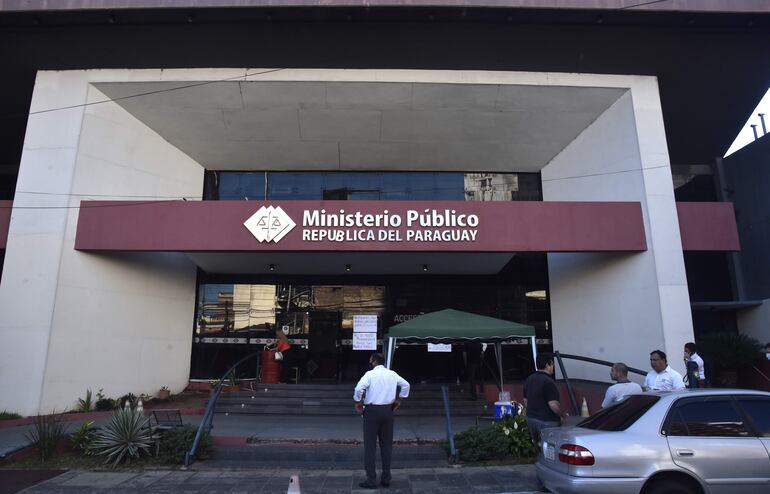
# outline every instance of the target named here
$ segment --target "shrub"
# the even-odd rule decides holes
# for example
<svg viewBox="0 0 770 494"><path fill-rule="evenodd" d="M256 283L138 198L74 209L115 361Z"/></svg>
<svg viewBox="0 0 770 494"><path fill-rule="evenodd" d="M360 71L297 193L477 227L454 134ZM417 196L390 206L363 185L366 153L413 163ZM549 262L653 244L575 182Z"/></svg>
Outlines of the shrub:
<svg viewBox="0 0 770 494"><path fill-rule="evenodd" d="M483 428L472 428L455 436L455 445L462 460L471 462L500 459L509 455L509 442L506 436L499 431L496 425Z"/></svg>
<svg viewBox="0 0 770 494"><path fill-rule="evenodd" d="M95 411L110 411L115 409L117 404L115 400L105 396L101 387L96 394Z"/></svg>
<svg viewBox="0 0 770 494"><path fill-rule="evenodd" d="M94 404L91 390L87 389L85 398L79 398L75 409L79 412L90 412L94 411Z"/></svg>
<svg viewBox="0 0 770 494"><path fill-rule="evenodd" d="M62 414L53 413L50 415L39 416L35 418L34 427L26 436L32 445L39 453L41 462L45 462L53 456L59 441L65 434L65 426L62 420Z"/></svg>
<svg viewBox="0 0 770 494"><path fill-rule="evenodd" d="M130 409L119 409L113 415L110 420L102 429L98 431L92 449L96 454L107 456L105 463L112 461L114 466L125 459L128 463L133 458L139 458L142 453L149 454L149 449L157 438L154 431L149 425L149 421L140 413Z"/></svg>
<svg viewBox="0 0 770 494"><path fill-rule="evenodd" d="M93 420L82 423L71 436L72 448L84 455L88 456L93 454L93 447L96 437L96 431L93 427L94 421Z"/></svg>
<svg viewBox="0 0 770 494"><path fill-rule="evenodd" d="M95 411L110 411L116 409L116 401L113 399L104 397L106 398L97 399L95 406Z"/></svg>
<svg viewBox="0 0 770 494"><path fill-rule="evenodd" d="M10 420L22 418L22 416L17 413L13 412L9 412L5 410L3 410L0 414L0 420Z"/></svg>
<svg viewBox="0 0 770 494"><path fill-rule="evenodd" d="M697 341L699 352L704 358L718 369L733 371L753 364L763 356L761 350L762 345L756 340L744 334L729 332L714 332L705 335Z"/></svg>
<svg viewBox="0 0 770 494"><path fill-rule="evenodd" d="M197 427L190 425L185 425L167 430L160 436L160 444L158 456L159 461L170 464L180 464L184 462L185 455L191 448L197 432ZM197 459L204 459L208 457L213 446L213 441L209 433L204 431L199 442L195 457Z"/></svg>
<svg viewBox="0 0 770 494"><path fill-rule="evenodd" d="M507 416L494 425L498 432L506 438L508 445L508 452L515 457L520 458L526 458L531 457L535 454L532 442L525 418L520 415L514 416Z"/></svg>

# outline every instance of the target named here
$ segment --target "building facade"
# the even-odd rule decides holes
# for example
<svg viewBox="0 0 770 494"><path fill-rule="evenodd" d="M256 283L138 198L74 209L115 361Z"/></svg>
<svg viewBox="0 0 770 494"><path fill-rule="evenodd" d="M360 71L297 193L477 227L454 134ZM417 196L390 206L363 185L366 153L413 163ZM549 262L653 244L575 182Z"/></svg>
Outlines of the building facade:
<svg viewBox="0 0 770 494"><path fill-rule="evenodd" d="M266 32L299 30L299 39L276 49L284 58L241 52L227 54L230 68L220 68L206 54L153 57L145 46L132 56L80 58L79 67L35 67L17 173L9 203L0 292L0 407L28 414L66 408L90 387L114 395L184 389L190 379L216 377L240 356L261 346L280 329L304 351L300 367L317 380L347 381L355 375L360 354L350 348L353 315L377 315L380 338L396 322L432 310L456 308L535 325L542 347L646 368L649 351L659 348L674 356L695 337L686 252L734 252L740 247L732 204L725 202L677 202L660 77L646 68L575 72L566 64L542 64L562 70L532 70L531 64L472 61L475 50L458 49L452 64L437 67L424 53L414 56L375 40L371 59L358 52L330 55L302 44L310 11L299 10L284 24L255 20ZM453 380L451 357L429 356L422 347L399 354L412 378ZM321 19L309 27L323 45L334 42L337 21ZM382 33L411 33L410 20L383 26L389 10L374 21ZM570 377L605 380L605 370L570 365ZM157 33L151 21L169 13L162 9L128 29ZM506 50L489 34L471 42L497 54ZM452 19L441 26L459 36L469 32ZM244 27L230 19L223 23L238 31ZM474 32L488 20L468 23ZM174 25L157 40L171 39ZM398 53L403 63L388 62Z"/></svg>

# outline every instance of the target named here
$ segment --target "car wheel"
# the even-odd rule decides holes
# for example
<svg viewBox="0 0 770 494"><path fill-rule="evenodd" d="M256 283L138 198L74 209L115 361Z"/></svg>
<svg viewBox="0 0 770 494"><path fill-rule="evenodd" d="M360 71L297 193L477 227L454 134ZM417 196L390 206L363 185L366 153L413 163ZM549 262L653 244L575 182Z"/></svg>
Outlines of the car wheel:
<svg viewBox="0 0 770 494"><path fill-rule="evenodd" d="M668 479L661 479L653 481L644 491L644 494L698 494L697 490L693 489L691 485L687 482L679 479L670 478Z"/></svg>

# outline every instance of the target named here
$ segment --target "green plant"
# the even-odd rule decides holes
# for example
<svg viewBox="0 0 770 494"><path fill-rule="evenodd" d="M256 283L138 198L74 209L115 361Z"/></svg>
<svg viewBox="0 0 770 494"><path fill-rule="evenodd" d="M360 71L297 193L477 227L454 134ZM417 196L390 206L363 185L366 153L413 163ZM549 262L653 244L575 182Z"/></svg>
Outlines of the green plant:
<svg viewBox="0 0 770 494"><path fill-rule="evenodd" d="M96 430L92 427L95 421L91 420L83 423L72 433L71 440L73 448L82 454L88 456L93 454L92 450L96 436Z"/></svg>
<svg viewBox="0 0 770 494"><path fill-rule="evenodd" d="M730 332L714 332L705 335L697 341L699 352L706 361L718 369L726 371L734 371L753 364L763 356L761 351L762 345L755 339L743 334Z"/></svg>
<svg viewBox="0 0 770 494"><path fill-rule="evenodd" d="M101 387L96 394L95 411L110 411L116 409L116 402L115 400L105 396Z"/></svg>
<svg viewBox="0 0 770 494"><path fill-rule="evenodd" d="M197 427L190 425L186 425L168 430L161 434L158 458L160 462L171 464L182 464L186 454L191 448L197 432ZM204 431L199 442L195 457L198 459L204 459L208 457L213 446L213 441L209 433Z"/></svg>
<svg viewBox="0 0 770 494"><path fill-rule="evenodd" d="M89 388L87 390L85 398L79 398L75 409L79 412L90 412L94 411L94 402L92 396L92 392Z"/></svg>
<svg viewBox="0 0 770 494"><path fill-rule="evenodd" d="M129 409L119 409L113 415L109 421L102 429L98 431L92 449L98 455L103 455L107 456L105 463L112 462L116 465L125 459L128 463L133 458L139 458L143 452L149 455L149 448L157 438L154 429L149 425L149 421L139 412Z"/></svg>
<svg viewBox="0 0 770 494"><path fill-rule="evenodd" d="M65 426L62 420L62 414L56 414L55 412L50 415L43 415L36 417L33 429L25 435L32 447L36 449L39 453L41 462L45 462L53 456L59 441L65 434Z"/></svg>
<svg viewBox="0 0 770 494"><path fill-rule="evenodd" d="M483 428L471 428L459 434L455 435L455 446L459 450L460 458L464 461L473 462L500 459L504 458L509 455L509 442L505 435L500 433L495 425Z"/></svg>
<svg viewBox="0 0 770 494"><path fill-rule="evenodd" d="M240 379L239 379L235 369L233 369L229 374L230 384L234 386L239 386L240 384Z"/></svg>
<svg viewBox="0 0 770 494"><path fill-rule="evenodd" d="M0 414L0 420L10 420L22 418L22 416L17 413L13 412L9 412L5 410L3 410Z"/></svg>
<svg viewBox="0 0 770 494"><path fill-rule="evenodd" d="M95 404L95 411L110 411L116 409L116 403L114 399L108 398L103 398L97 400Z"/></svg>
<svg viewBox="0 0 770 494"><path fill-rule="evenodd" d="M499 433L505 437L508 443L508 452L515 457L522 458L526 458L534 456L534 450L532 442L525 418L519 414L515 416L507 416L498 422L495 426Z"/></svg>

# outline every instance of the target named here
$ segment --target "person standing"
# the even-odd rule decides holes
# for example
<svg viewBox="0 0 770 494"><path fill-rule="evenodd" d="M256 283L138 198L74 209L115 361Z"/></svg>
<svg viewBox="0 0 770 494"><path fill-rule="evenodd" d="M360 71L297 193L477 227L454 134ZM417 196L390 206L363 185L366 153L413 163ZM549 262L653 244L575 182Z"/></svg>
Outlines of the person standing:
<svg viewBox="0 0 770 494"><path fill-rule="evenodd" d="M540 435L542 429L560 426L567 414L562 410L559 399L559 392L553 376L555 371L553 357L548 354L538 354L536 358L537 371L529 376L525 381L523 390L526 413L526 419L532 440L536 448L540 448Z"/></svg>
<svg viewBox="0 0 770 494"><path fill-rule="evenodd" d="M628 379L628 368L626 364L619 362L613 365L610 370L610 375L611 379L618 382L608 388L601 406L605 408L624 399L627 395L638 394L642 392L641 386L633 382Z"/></svg>
<svg viewBox="0 0 770 494"><path fill-rule="evenodd" d="M665 391L685 389L682 375L670 367L667 363L667 356L662 350L654 350L650 355L650 362L652 369L646 376L644 386L645 390L652 391Z"/></svg>
<svg viewBox="0 0 770 494"><path fill-rule="evenodd" d="M376 454L376 444L379 439L382 464L381 483L382 487L389 487L391 479L391 463L393 432L394 412L400 405L401 399L409 397L410 384L395 372L384 367L385 359L381 353L373 353L368 361L372 369L365 373L356 385L353 397L356 411L363 414L364 460L367 480L358 485L364 489L377 489L375 460ZM399 387L401 391L397 393Z"/></svg>
<svg viewBox="0 0 770 494"><path fill-rule="evenodd" d="M696 344L693 342L689 342L684 345L684 359L686 370L690 362L697 364L697 371L694 372L697 383L693 382L689 382L689 371L688 374L688 381L689 387L696 387L701 388L705 387L706 378L705 375L704 361L698 354Z"/></svg>

